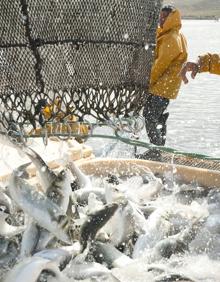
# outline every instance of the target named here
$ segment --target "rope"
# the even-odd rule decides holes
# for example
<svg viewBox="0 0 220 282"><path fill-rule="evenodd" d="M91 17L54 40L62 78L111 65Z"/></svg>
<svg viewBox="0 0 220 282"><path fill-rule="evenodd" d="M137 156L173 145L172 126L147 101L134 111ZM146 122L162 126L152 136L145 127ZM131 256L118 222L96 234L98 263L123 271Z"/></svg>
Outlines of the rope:
<svg viewBox="0 0 220 282"><path fill-rule="evenodd" d="M27 134L22 131L18 132L19 131L13 131L7 132L0 131L0 135L5 137L9 137L9 141L15 144L17 139L17 143L25 142L29 138L36 138L42 137L45 144L47 144L47 139L53 136L64 139L64 140L72 137L77 138L77 137L85 140L89 138L93 138L110 139L118 141L134 147L134 148L141 147L148 149L155 148L168 153L175 155L179 155L195 159L214 161L219 161L220 163L220 158L217 158L202 154L190 152L185 152L177 150L176 149L164 146L158 146L145 142L137 140L136 135L132 135L136 138L129 138L121 136L119 132L129 132L123 130L123 126L120 122L116 127L112 122L103 123L86 123L90 128L90 132L87 134L74 133L69 131L65 133L55 132L49 132L46 130L42 130L40 134ZM115 135L111 135L95 134L93 133L94 129L98 127L103 127L101 126L106 126L111 127L114 131ZM128 123L131 121L128 119Z"/></svg>
<svg viewBox="0 0 220 282"><path fill-rule="evenodd" d="M205 160L220 161L220 158L215 158L207 155L195 153L187 152L180 151L169 147L152 145L152 144L146 142L135 140L128 138L120 136L118 132L116 130L115 134L117 139L122 142L133 146L142 147L149 149L152 148L157 148L162 151L170 153L177 155L182 155L187 157L200 159Z"/></svg>

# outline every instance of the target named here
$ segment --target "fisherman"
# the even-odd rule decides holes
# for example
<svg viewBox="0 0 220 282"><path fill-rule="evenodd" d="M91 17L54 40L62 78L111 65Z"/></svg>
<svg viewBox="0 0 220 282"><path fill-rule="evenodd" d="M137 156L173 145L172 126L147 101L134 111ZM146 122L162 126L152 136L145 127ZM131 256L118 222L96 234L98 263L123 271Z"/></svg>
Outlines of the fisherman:
<svg viewBox="0 0 220 282"><path fill-rule="evenodd" d="M199 56L197 62L187 62L183 67L181 71L181 76L184 83L187 84L188 82L188 80L186 74L187 72L191 72L191 77L194 79L198 73L207 72L214 74L220 75L220 54L212 54L208 53L201 56Z"/></svg>
<svg viewBox="0 0 220 282"><path fill-rule="evenodd" d="M183 65L187 59L187 46L186 39L180 31L181 27L181 16L179 10L170 5L166 5L162 9L160 14L159 25L157 32L157 38L155 54L155 60L152 67L151 74L149 93L147 94L147 98L143 113L145 120L146 130L151 143L160 146L164 146L166 141L166 123L169 113L165 112L170 100L177 97L181 84L181 78L179 74ZM156 160L160 159L160 150L153 148L140 155L136 155L137 158Z"/></svg>

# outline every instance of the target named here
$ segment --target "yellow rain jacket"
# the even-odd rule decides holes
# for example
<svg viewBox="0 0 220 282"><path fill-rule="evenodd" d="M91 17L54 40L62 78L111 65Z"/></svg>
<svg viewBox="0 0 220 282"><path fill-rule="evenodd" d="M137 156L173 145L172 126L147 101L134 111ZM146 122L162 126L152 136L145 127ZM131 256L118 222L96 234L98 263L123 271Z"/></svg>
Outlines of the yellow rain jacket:
<svg viewBox="0 0 220 282"><path fill-rule="evenodd" d="M181 25L181 18L180 13L177 9L169 14L164 24L163 28L158 28L157 35L157 41L155 53L155 60L153 64L151 72L150 87L150 93L154 95L161 96L168 99L174 99L177 97L181 84L181 80L180 73L182 66L187 60L187 45L185 37L180 33Z"/></svg>
<svg viewBox="0 0 220 282"><path fill-rule="evenodd" d="M220 54L210 54L208 53L202 56L199 56L199 72L210 72L211 74L215 74L220 75Z"/></svg>

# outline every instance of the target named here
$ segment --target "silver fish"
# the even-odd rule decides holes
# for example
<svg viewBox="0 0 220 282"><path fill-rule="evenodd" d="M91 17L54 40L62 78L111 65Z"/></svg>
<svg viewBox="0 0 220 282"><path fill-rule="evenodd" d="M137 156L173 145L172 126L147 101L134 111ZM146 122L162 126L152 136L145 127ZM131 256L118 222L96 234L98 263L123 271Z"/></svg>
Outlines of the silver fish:
<svg viewBox="0 0 220 282"><path fill-rule="evenodd" d="M9 184L9 190L12 197L17 204L30 216L35 219L38 224L52 233L61 240L65 242L70 243L69 237L64 230L64 226L67 222L67 218L61 209L54 203L45 196L39 192L32 186L25 181L26 180L21 179L16 175L16 171L14 171L10 179Z"/></svg>
<svg viewBox="0 0 220 282"><path fill-rule="evenodd" d="M127 187L127 188L124 192L127 197L133 202L137 203L138 204L143 204L147 202L148 201L153 200L157 197L161 190L162 190L163 186L162 182L160 178L156 178L153 174L149 172L147 175L142 176L142 177L138 176L133 176L132 178L128 179L126 183L123 185ZM144 180L144 182L142 178L145 176ZM147 182L146 179L147 179L149 180Z"/></svg>
<svg viewBox="0 0 220 282"><path fill-rule="evenodd" d="M139 236L137 241L135 244L133 253L132 258L137 258L141 256L141 254L145 252L145 250L149 249L154 247L157 242L170 235L170 231L172 227L171 223L168 221L166 217L167 211L162 208L158 208L148 217L146 225L146 233L142 235Z"/></svg>
<svg viewBox="0 0 220 282"><path fill-rule="evenodd" d="M65 268L66 266L70 261L72 257L72 254L66 250L59 248L55 249L46 249L41 251L34 254L34 257L40 257L46 259L47 259L54 262L58 265L61 270Z"/></svg>
<svg viewBox="0 0 220 282"><path fill-rule="evenodd" d="M105 201L105 193L104 189L100 188L84 188L74 191L72 196L74 199L74 201L80 204L84 205L88 203L88 200L90 193L94 193L98 198L99 199L101 199L104 203Z"/></svg>
<svg viewBox="0 0 220 282"><path fill-rule="evenodd" d="M129 257L125 255L118 250L112 245L108 243L95 242L93 246L93 254L97 262L107 264L109 268L120 267L122 267L129 264L133 262L133 260Z"/></svg>
<svg viewBox="0 0 220 282"><path fill-rule="evenodd" d="M183 252L188 250L190 242L195 238L197 232L199 227L202 223L197 223L199 224L193 224L193 225L186 228L181 232L177 234L164 239L157 243L151 255L150 256L150 260L151 262L155 260L161 259L162 257L166 258L170 258L172 254L179 253L183 253Z"/></svg>
<svg viewBox="0 0 220 282"><path fill-rule="evenodd" d="M74 162L69 162L67 165L68 169L69 168L73 175L74 176L76 177L80 188L92 189L92 184L90 178L83 173L76 165Z"/></svg>
<svg viewBox="0 0 220 282"><path fill-rule="evenodd" d="M27 227L22 237L20 254L20 258L23 258L31 255L34 250L39 239L40 232L40 228L32 218L28 217Z"/></svg>
<svg viewBox="0 0 220 282"><path fill-rule="evenodd" d="M81 245L79 241L77 241L72 244L73 245L67 246L63 246L59 248L63 250L64 250L71 254L72 257L74 257L80 254L81 250Z"/></svg>
<svg viewBox="0 0 220 282"><path fill-rule="evenodd" d="M64 278L64 277L60 271L56 263L55 263L50 260L39 257L32 257L24 260L18 264L11 270L9 272L4 282L22 282L26 281L31 282L36 282L40 276L41 272L44 270L50 270L59 279Z"/></svg>
<svg viewBox="0 0 220 282"><path fill-rule="evenodd" d="M52 171L40 156L40 155L35 152L34 150L29 147L24 146L23 149L23 150L26 154L31 160L36 167L39 173L42 184L42 186L45 190L45 192L46 192L48 188L49 188L56 178L56 174Z"/></svg>
<svg viewBox="0 0 220 282"><path fill-rule="evenodd" d="M48 166L44 161L39 154L38 154L32 149L28 147L24 147L24 151L32 161L38 170L44 191L49 198L57 204L62 209L66 212L69 204L69 201L72 190L71 187L71 183L73 178L72 175L68 169L63 170L56 175Z"/></svg>
<svg viewBox="0 0 220 282"><path fill-rule="evenodd" d="M66 170L62 170L56 177L56 178L49 188L48 186L48 188L46 194L48 198L58 205L63 212L69 215L73 216L72 209L72 205L71 200L70 202L72 192L71 187L71 180L72 176L69 170L67 168ZM54 237L51 233L46 230L41 230L39 241L36 247L37 250L41 250L47 247L48 244L52 241Z"/></svg>
<svg viewBox="0 0 220 282"><path fill-rule="evenodd" d="M119 203L119 208L108 223L104 226L104 230L109 236L110 240L114 246L119 246L120 244L128 242L133 236L135 232L139 235L145 233L146 229L146 220L142 212L137 205L126 199L125 195L119 191L115 190L115 186L110 186L106 187L106 198L108 203L114 200Z"/></svg>
<svg viewBox="0 0 220 282"><path fill-rule="evenodd" d="M63 170L56 176L56 177L54 181L48 188L46 192L47 197L57 204L66 214L69 205L69 201L72 193L71 184L72 180L72 176L69 170L67 169Z"/></svg>
<svg viewBox="0 0 220 282"><path fill-rule="evenodd" d="M12 214L16 211L16 209L13 202L7 194L2 191L0 191L0 205L5 207L7 209L4 211L8 211L11 215Z"/></svg>
<svg viewBox="0 0 220 282"><path fill-rule="evenodd" d="M7 237L5 238L10 238L16 235L21 233L25 231L26 226L14 226L10 225L5 221L8 216L8 214L1 212L0 213L0 236Z"/></svg>
<svg viewBox="0 0 220 282"><path fill-rule="evenodd" d="M80 234L80 242L82 245L82 250L85 250L88 241L90 241L94 239L97 233L106 223L113 215L117 209L118 208L118 204L114 203L105 206L101 209L94 213L89 215L81 227Z"/></svg>

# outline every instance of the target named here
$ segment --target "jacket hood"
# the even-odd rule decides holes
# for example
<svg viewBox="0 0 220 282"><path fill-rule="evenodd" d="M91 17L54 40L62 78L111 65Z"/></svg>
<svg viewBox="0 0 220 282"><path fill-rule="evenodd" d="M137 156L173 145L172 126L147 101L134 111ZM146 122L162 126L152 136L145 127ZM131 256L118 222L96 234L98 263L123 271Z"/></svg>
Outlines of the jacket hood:
<svg viewBox="0 0 220 282"><path fill-rule="evenodd" d="M159 31L160 35L165 33L169 31L169 30L176 29L180 29L182 25L181 22L181 15L179 10L177 8L176 10L170 13L165 22L163 26L163 28L159 28Z"/></svg>

